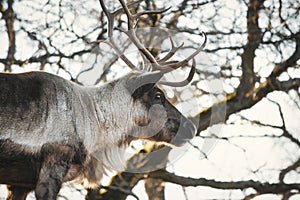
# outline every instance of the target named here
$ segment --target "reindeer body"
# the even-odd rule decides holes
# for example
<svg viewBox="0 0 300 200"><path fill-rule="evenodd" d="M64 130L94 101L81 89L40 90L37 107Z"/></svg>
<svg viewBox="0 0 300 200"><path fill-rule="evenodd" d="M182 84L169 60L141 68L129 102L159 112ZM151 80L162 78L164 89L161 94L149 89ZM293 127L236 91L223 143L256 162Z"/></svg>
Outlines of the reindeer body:
<svg viewBox="0 0 300 200"><path fill-rule="evenodd" d="M101 162L104 160L101 155L107 155L110 149L125 142L121 140L127 129L117 130L117 126L113 126L109 117L117 117L113 115L125 109L116 110L113 106L115 98L127 98L121 93L112 93L111 83L101 87L82 87L57 76L41 72L32 72L21 74L0 74L0 182L8 184L22 184L26 185L28 180L41 181L42 180L38 180L41 168L51 166L43 166L43 162L47 160L46 156L56 156L55 160L65 159L67 171L62 172L61 181L71 180L75 178L86 178L91 183L98 183L104 171L105 165ZM17 171L23 171L22 174L29 174L21 177ZM27 181L21 178L31 176ZM5 174L12 176L7 180ZM2 168L1 165L8 165L9 167ZM129 112L122 115L125 116L131 113ZM55 161L52 157L50 163ZM36 186L32 181L32 187ZM96 103L101 101L101 105ZM25 168L30 165L29 169ZM13 173L6 173L9 171Z"/></svg>
<svg viewBox="0 0 300 200"><path fill-rule="evenodd" d="M0 74L0 183L11 185L11 191L17 190L21 194L14 199L19 199L35 188L37 199L55 199L63 182L75 179L90 186L98 184L105 170L122 170L124 165L122 161L124 150L133 139L144 138L170 142L176 134L183 116L166 100L159 99L158 103L152 102L157 92L162 93L159 89L148 83L144 86L135 88L138 81L134 81L140 74L132 73L120 79L101 86L89 87L83 87L54 75L43 72L31 72L20 74ZM195 130L189 122L186 129L189 134L186 138L191 138ZM151 114L150 109L153 104L160 106ZM154 130L153 127L159 127L155 136L151 135ZM130 80L134 82L133 87L129 87ZM165 108L167 112L160 112L161 108ZM149 124L148 130L144 129ZM166 118L170 118L169 123ZM175 133L170 134L171 130Z"/></svg>

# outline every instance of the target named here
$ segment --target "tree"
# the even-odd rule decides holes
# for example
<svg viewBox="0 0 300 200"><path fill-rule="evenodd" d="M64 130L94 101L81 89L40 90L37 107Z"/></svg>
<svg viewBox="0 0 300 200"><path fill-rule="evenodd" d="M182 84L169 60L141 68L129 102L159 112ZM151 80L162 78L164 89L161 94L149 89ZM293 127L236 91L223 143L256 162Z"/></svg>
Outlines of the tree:
<svg viewBox="0 0 300 200"><path fill-rule="evenodd" d="M208 38L208 43L203 53L197 57L197 73L192 85L184 89L166 89L174 103L180 106L197 102L188 114L197 124L198 132L195 140L191 142L189 151L181 158L181 162L193 160L189 165L194 165L194 171L186 171L183 167L192 168L178 163L170 163L158 170L145 173L134 173L124 172L112 177L111 182L100 195L99 191L89 191L86 199L125 199L129 196L137 197L134 188L138 183L145 183L146 191L150 199L168 199L168 191L173 183L182 187L182 198L191 199L221 198L232 199L252 199L269 193L272 198L291 199L299 197L300 188L299 177L300 156L298 152L300 146L298 122L300 118L299 108L300 104L299 94L300 78L299 65L300 61L300 30L298 25L300 16L300 3L295 1L267 0L230 1L220 0L197 1L192 0L170 1L155 1L151 0L140 3L132 8L145 10L172 7L165 13L143 17L139 23L139 28L148 27L164 27L177 33L174 41L180 43L183 37L186 45L181 54L201 44L201 31L205 32ZM0 31L0 67L2 71L11 72L27 70L44 70L56 73L80 84L86 84L84 74L97 72L93 84L106 81L118 76L118 69L126 69L109 48L101 48L96 41L106 39L106 20L100 9L97 1L43 1L29 0L25 1L1 0L0 5L1 16ZM162 45L169 40L167 36L157 44L157 37L141 38L151 52L158 57L169 50ZM129 160L128 164L138 164L143 158L138 154ZM116 27L125 27L124 19L118 15ZM114 2L107 2L112 9L119 6ZM228 157L219 158L225 155L221 151L228 151ZM125 49L129 48L125 40L122 44ZM206 171L201 165L212 168Z"/></svg>

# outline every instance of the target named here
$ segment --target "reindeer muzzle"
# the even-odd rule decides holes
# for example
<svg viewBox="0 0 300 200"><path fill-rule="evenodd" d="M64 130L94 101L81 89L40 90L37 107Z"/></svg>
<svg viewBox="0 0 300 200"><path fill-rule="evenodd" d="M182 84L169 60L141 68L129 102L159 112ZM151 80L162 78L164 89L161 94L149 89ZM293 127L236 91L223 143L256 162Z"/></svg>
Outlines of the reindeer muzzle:
<svg viewBox="0 0 300 200"><path fill-rule="evenodd" d="M184 117L182 117L180 125L175 136L171 142L171 144L175 145L176 146L181 146L185 144L185 143L189 141L194 137L196 132L196 128L194 124L189 120Z"/></svg>

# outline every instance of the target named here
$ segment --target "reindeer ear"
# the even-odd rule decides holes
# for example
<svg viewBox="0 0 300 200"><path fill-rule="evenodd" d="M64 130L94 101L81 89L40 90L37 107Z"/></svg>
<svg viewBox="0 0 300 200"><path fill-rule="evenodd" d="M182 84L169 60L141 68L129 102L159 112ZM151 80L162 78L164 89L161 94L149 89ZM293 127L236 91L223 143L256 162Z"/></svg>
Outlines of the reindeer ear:
<svg viewBox="0 0 300 200"><path fill-rule="evenodd" d="M160 80L163 75L164 74L159 71L156 71L152 72L141 74L140 75L131 77L127 82L127 88L130 94L135 98L139 96L140 96L154 87L156 83Z"/></svg>

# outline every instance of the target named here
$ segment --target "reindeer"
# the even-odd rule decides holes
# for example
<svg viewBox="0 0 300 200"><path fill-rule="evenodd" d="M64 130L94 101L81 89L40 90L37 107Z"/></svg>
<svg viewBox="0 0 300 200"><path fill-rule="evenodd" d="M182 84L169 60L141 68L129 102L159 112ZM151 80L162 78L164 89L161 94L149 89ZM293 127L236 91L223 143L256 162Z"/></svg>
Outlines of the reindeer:
<svg viewBox="0 0 300 200"><path fill-rule="evenodd" d="M108 11L103 0L99 0L102 9L108 20L108 41L102 41L107 43L116 51L119 56L133 71L121 78L107 83L101 86L84 87L57 76L44 72L31 72L16 74L0 73L0 183L8 185L9 194L7 199L24 200L30 191L35 191L36 200L50 200L56 198L63 182L74 180L78 181L90 187L98 184L106 170L121 169L122 164L116 158L121 157L125 149L131 141L138 139L145 139L163 142L179 146L183 144L194 136L196 129L192 122L185 117L167 100L158 84L178 87L187 85L192 79L195 72L195 62L194 58L204 47L207 39L192 55L181 61L170 61L170 59L182 46L175 46L171 39L172 47L168 54L160 60L156 60L137 38L135 30L135 26L140 16L165 12L167 10L158 10L146 11L132 14L129 9L134 3L127 5L123 0L119 0L122 8L113 12ZM121 51L113 40L114 18L119 12L124 12L128 21L128 30L122 30L139 50L150 66L140 71ZM161 80L164 74L187 65L193 59L192 65L187 79L181 82L166 82Z"/></svg>

